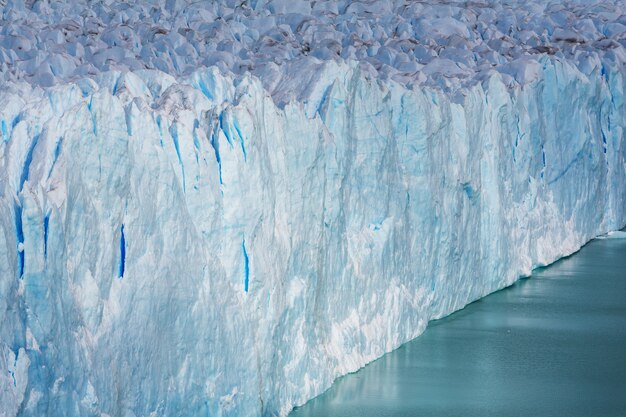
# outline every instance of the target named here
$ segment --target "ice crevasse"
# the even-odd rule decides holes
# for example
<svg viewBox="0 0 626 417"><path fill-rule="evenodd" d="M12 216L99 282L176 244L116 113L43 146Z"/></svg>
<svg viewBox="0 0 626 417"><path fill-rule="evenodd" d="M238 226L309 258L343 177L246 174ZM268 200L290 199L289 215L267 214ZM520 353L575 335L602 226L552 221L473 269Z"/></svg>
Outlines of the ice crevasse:
<svg viewBox="0 0 626 417"><path fill-rule="evenodd" d="M496 71L462 92L448 93L426 86L411 87L370 78L353 62L325 62L311 80L293 78L304 85L299 99L277 103L256 77L226 75L211 67L177 80L156 70L101 73L96 80L82 80L44 89L24 83L9 84L0 94L0 416L237 416L284 415L326 389L336 377L356 370L423 332L429 320L442 317L581 247L588 239L623 226L626 221L624 71L599 66L587 75L568 62L547 55L538 60L537 78L521 86L506 86Z"/></svg>

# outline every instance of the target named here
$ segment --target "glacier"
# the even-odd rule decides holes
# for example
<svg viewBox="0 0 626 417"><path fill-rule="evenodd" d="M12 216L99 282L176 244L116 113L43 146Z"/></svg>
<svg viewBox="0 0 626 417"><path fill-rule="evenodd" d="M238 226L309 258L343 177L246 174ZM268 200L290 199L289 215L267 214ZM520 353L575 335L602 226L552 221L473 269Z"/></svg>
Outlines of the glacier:
<svg viewBox="0 0 626 417"><path fill-rule="evenodd" d="M625 224L624 74L616 70L596 71L587 77L567 62L544 58L537 82L511 89L495 74L457 98L429 88L408 89L392 82L382 83L364 77L356 64L327 62L307 101L277 106L256 77L245 77L236 84L213 67L176 83L158 71L106 73L98 80L44 90L21 84L1 93L6 132L0 147L2 181L1 196L0 375L2 415L282 415L326 389L336 377L353 371L423 332L429 320L441 317L575 250L594 237Z"/></svg>
<svg viewBox="0 0 626 417"><path fill-rule="evenodd" d="M626 225L625 75L622 44L609 38L626 27L615 21L604 29L602 56L581 54L568 39L579 36L558 28L542 34L572 51L494 58L498 63L467 78L469 70L453 64L466 56L433 59L400 74L407 61L362 61L353 49L350 56L328 59L329 45L312 48L320 56L295 58L280 65L266 63L251 71L234 71L236 60L205 67L192 60L183 72L171 69L179 59L175 54L164 64L155 58L146 68L102 60L102 66L93 71L98 53L116 55L118 46L82 56L77 42L64 46L75 53L76 63L50 46L47 57L34 56L27 36L15 35L9 49L0 48L16 65L1 67L0 112L0 416L281 416L327 389L333 381L420 335L428 324L576 250L591 239ZM446 7L439 11L443 36L452 39L464 30L448 20ZM273 7L289 13L290 2L276 2ZM113 42L125 26L111 30ZM580 48L598 46L582 39ZM554 24L564 12L555 10ZM477 49L487 42L476 37ZM63 34L52 32L55 43Z"/></svg>

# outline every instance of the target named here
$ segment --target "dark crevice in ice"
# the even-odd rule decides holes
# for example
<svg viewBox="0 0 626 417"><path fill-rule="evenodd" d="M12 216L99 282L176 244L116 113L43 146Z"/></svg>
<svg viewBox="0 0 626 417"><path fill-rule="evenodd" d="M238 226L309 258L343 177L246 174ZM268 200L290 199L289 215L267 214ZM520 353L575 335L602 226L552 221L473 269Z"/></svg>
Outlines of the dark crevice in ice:
<svg viewBox="0 0 626 417"><path fill-rule="evenodd" d="M124 229L124 224L122 224L120 230L121 234L120 239L120 258L118 271L118 275L120 279L122 279L124 275L125 269L125 265L126 249Z"/></svg>
<svg viewBox="0 0 626 417"><path fill-rule="evenodd" d="M23 227L22 220L22 209L20 205L16 203L14 209L15 207L15 214L16 236L17 241L16 243L17 247L18 261L18 275L21 280L23 278L25 257L23 245L24 241Z"/></svg>
<svg viewBox="0 0 626 417"><path fill-rule="evenodd" d="M242 242L242 250L244 265L244 289L247 294L249 287L249 259L246 248L245 243L245 239L243 239Z"/></svg>
<svg viewBox="0 0 626 417"><path fill-rule="evenodd" d="M39 139L39 135L35 135L33 139L32 143L27 153L23 168L21 177L20 178L20 183L19 190L21 191L25 182L28 178L30 165L32 161L33 152L37 144Z"/></svg>

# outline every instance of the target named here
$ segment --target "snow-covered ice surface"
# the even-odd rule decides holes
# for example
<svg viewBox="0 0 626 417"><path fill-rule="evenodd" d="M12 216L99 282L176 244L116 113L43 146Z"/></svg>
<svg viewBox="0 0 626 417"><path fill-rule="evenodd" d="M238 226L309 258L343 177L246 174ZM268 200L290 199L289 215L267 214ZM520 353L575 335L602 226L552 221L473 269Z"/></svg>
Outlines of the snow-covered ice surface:
<svg viewBox="0 0 626 417"><path fill-rule="evenodd" d="M191 75L200 67L215 65L223 71L239 75L249 72L261 79L267 91L288 101L301 82L315 78L323 61L356 60L364 74L381 80L392 79L406 86L429 85L451 90L483 80L494 70L501 72L505 83L527 83L537 78L540 67L536 61L546 55L569 60L587 75L603 63L618 67L626 63L626 3L622 0L529 1L525 0L430 1L384 0L379 1L231 0L209 2L173 0L130 2L78 0L67 2L40 0L2 0L7 3L0 20L0 52L2 78L9 81L22 80L44 86L77 80L111 70L130 71L157 69L175 76Z"/></svg>
<svg viewBox="0 0 626 417"><path fill-rule="evenodd" d="M281 416L326 389L336 377L356 369L420 334L431 319L443 316L573 251L590 239L625 225L625 2L390 2L261 1L224 3L142 2L143 6L112 2L8 2L4 2L0 27L0 251L0 416Z"/></svg>

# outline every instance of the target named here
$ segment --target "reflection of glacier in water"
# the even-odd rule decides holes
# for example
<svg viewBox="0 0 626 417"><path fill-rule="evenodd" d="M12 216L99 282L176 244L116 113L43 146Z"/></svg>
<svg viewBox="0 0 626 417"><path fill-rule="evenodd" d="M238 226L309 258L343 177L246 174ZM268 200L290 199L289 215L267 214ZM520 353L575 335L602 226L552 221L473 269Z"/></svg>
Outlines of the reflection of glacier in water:
<svg viewBox="0 0 626 417"><path fill-rule="evenodd" d="M614 232L611 236L621 236L620 240L594 240L578 253L547 268L535 271L531 279L520 281L512 287L489 296L444 319L432 323L422 336L355 373L339 379L330 390L291 413L291 417L324 416L328 417L449 416L561 415L574 417L626 415L626 357L623 350L626 342L626 232Z"/></svg>
<svg viewBox="0 0 626 417"><path fill-rule="evenodd" d="M598 239L626 239L626 232L622 231L613 231L615 232L610 232L606 235L598 237L600 238Z"/></svg>

